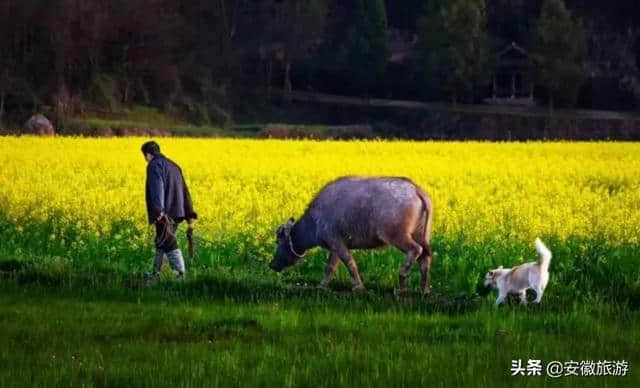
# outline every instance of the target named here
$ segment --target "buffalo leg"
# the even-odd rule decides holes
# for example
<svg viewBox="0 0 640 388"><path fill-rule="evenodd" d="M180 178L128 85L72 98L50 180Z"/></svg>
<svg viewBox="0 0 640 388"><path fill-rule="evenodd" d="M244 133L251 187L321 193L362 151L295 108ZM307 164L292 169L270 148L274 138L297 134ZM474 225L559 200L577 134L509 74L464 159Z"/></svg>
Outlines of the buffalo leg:
<svg viewBox="0 0 640 388"><path fill-rule="evenodd" d="M402 292L407 289L408 279L410 271L417 258L421 256L423 249L420 245L413 240L410 236L406 236L403 241L399 242L396 246L405 253L407 258L400 272L399 279L399 290Z"/></svg>
<svg viewBox="0 0 640 388"><path fill-rule="evenodd" d="M327 288L329 283L331 280L340 262L340 259L338 255L330 251L327 264L325 270L324 277L320 285L323 288Z"/></svg>
<svg viewBox="0 0 640 388"><path fill-rule="evenodd" d="M356 291L358 290L365 289L361 279L357 265L351 254L348 249L344 249L339 251L338 255L347 268L351 276L353 284L352 290Z"/></svg>
<svg viewBox="0 0 640 388"><path fill-rule="evenodd" d="M345 261L343 258L343 262L347 267L349 272L352 278L353 284L352 290L355 291L365 289L361 279L357 265L355 261L350 254Z"/></svg>
<svg viewBox="0 0 640 388"><path fill-rule="evenodd" d="M336 254L340 258L347 268L351 276L353 284L352 290L356 291L358 290L365 289L361 279L357 265L352 256L348 248L341 242L335 242L334 244L330 244L330 250Z"/></svg>
<svg viewBox="0 0 640 388"><path fill-rule="evenodd" d="M422 296L427 296L430 292L430 272L432 260L432 255L430 247L426 244L421 255L418 259L419 264L422 278L422 282L421 289Z"/></svg>

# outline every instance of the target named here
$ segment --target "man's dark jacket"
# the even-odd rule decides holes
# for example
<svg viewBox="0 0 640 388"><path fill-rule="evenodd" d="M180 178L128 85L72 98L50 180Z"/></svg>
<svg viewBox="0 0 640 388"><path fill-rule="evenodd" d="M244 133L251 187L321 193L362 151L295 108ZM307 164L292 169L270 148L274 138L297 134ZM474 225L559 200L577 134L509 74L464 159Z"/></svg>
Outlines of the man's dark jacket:
<svg viewBox="0 0 640 388"><path fill-rule="evenodd" d="M149 221L152 225L163 212L169 216L178 223L186 219L196 219L198 215L194 212L192 201L180 167L173 162L162 155L158 155L148 163L147 167L146 190L146 201Z"/></svg>

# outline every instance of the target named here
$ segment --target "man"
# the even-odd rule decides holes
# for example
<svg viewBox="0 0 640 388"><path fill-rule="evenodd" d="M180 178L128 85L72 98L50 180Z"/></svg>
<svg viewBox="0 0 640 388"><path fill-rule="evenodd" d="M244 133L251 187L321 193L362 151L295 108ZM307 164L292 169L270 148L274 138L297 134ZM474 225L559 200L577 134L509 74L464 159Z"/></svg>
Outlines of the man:
<svg viewBox="0 0 640 388"><path fill-rule="evenodd" d="M186 220L190 230L197 215L193 209L192 201L180 167L161 153L159 145L152 140L142 145L141 149L147 163L146 184L146 201L149 223L156 225L156 252L152 272L148 274L151 278L157 276L161 269L165 253L172 268L178 274L178 278L183 280L185 273L185 267L182 253L178 246L175 235L179 223Z"/></svg>

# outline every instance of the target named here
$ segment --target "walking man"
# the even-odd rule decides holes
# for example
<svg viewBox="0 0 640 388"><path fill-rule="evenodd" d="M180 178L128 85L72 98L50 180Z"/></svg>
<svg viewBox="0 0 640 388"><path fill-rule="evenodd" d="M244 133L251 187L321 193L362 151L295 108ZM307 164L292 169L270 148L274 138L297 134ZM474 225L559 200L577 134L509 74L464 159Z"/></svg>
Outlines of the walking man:
<svg viewBox="0 0 640 388"><path fill-rule="evenodd" d="M188 224L188 229L192 229L193 223L197 216L193 209L192 201L180 167L161 153L159 145L152 140L143 144L141 149L147 163L146 182L146 201L149 224L155 224L156 230L156 237L155 241L156 251L152 272L147 275L152 278L158 275L161 269L165 253L172 269L177 272L178 279L183 279L185 274L185 267L183 255L177 244L176 233L179 223L186 220Z"/></svg>

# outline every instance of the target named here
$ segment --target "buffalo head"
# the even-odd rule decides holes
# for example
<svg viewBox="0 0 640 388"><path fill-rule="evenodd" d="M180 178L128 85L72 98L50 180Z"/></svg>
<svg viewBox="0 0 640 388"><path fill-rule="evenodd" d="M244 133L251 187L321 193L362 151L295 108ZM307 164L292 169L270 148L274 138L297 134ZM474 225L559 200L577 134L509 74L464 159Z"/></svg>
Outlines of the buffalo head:
<svg viewBox="0 0 640 388"><path fill-rule="evenodd" d="M273 259L269 265L272 270L279 272L288 267L296 263L301 257L301 255L296 254L293 249L291 241L291 230L296 221L291 217L286 223L279 226L276 233L276 250Z"/></svg>

